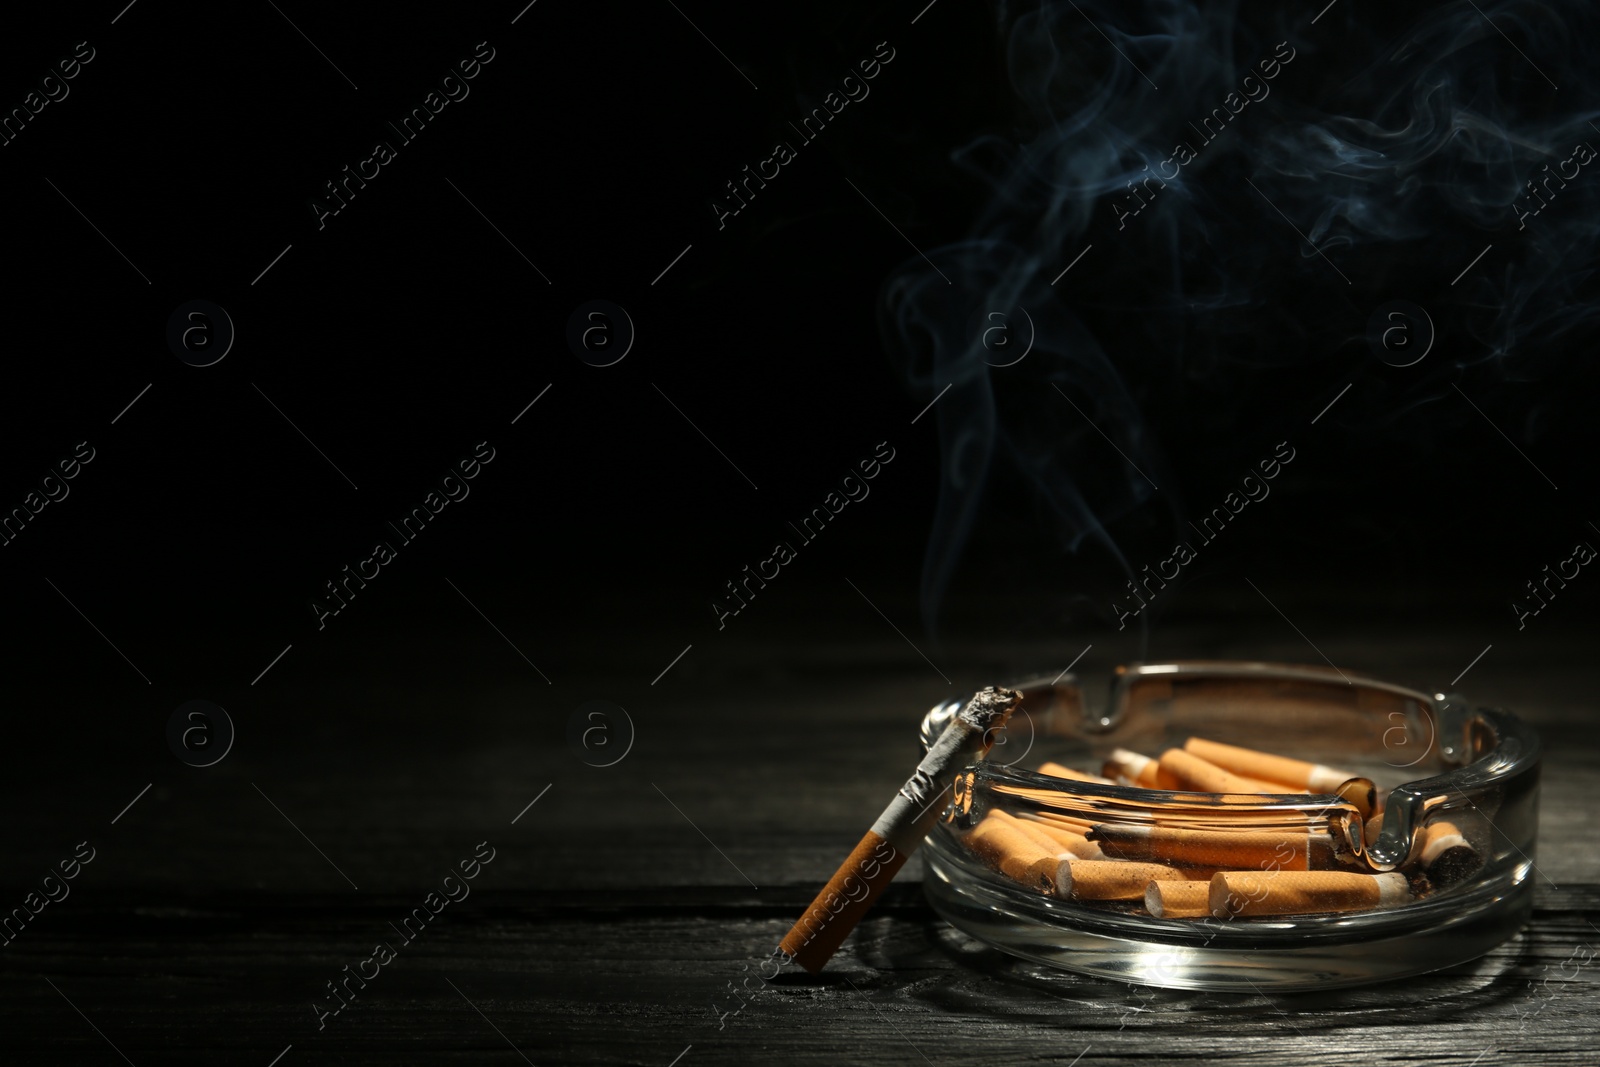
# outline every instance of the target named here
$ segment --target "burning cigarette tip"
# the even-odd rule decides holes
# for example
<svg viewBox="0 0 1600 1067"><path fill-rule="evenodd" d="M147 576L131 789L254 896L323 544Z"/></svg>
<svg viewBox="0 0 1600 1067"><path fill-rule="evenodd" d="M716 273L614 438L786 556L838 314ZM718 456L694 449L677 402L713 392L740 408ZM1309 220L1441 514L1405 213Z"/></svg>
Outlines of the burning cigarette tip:
<svg viewBox="0 0 1600 1067"><path fill-rule="evenodd" d="M975 729L985 732L1002 726L1022 700L1022 694L1015 690L990 685L977 692L966 704L959 713L959 717Z"/></svg>

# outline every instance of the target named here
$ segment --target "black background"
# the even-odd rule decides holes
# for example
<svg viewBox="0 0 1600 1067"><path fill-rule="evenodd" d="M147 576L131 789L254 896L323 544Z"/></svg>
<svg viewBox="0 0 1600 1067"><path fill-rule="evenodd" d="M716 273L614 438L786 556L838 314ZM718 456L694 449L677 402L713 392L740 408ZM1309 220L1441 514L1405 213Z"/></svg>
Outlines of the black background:
<svg viewBox="0 0 1600 1067"><path fill-rule="evenodd" d="M1071 548L1033 485L998 462L948 596L930 619L921 573L942 476L935 386L903 375L905 343L884 322L885 283L897 271L970 234L994 190L950 158L979 137L1022 137L1034 121L1016 107L993 8L944 0L910 24L920 4L602 5L540 0L510 26L517 5L352 4L326 9L140 1L111 24L117 4L0 16L0 106L12 107L83 39L97 56L0 156L8 343L0 380L0 509L18 506L48 468L86 439L96 459L0 553L6 625L6 874L20 886L63 849L25 814L47 805L113 810L150 779L180 793L202 778L166 749L166 718L185 699L213 699L233 716L241 776L257 743L314 782L406 761L415 789L438 789L427 756L544 739L561 765L568 717L586 698L617 699L645 720L663 667L688 684L757 656L794 672L814 645L883 639L886 618L934 661L976 643L996 671L1056 671L1091 644L1084 671L1143 656L1204 654L1207 629L1296 626L1306 634L1454 626L1396 681L1438 686L1492 642L1492 656L1531 671L1593 611L1587 571L1523 632L1510 602L1595 530L1592 330L1583 311L1589 260L1574 263L1573 321L1533 352L1491 350L1478 335L1484 296L1456 276L1489 243L1474 271L1499 277L1539 251L1515 227L1423 219L1424 235L1389 246L1330 251L1349 285L1222 165L1208 176L1237 226L1180 258L1196 290L1221 277L1257 288L1216 323L1176 316L1153 232L1121 239L1103 202L1082 238L1096 250L1047 294L1097 335L1145 422L1135 458L1161 489L1101 510L1132 570L1168 556L1181 530L1287 439L1298 459L1140 622L1120 631L1109 605L1128 576L1103 546ZM1373 43L1404 36L1412 15L1334 11L1283 78L1278 92L1324 103L1373 70ZM834 123L723 229L710 202L883 40L897 56ZM310 603L481 440L497 458L322 630ZM723 631L712 600L885 440L896 460ZM321 230L308 203L485 39L495 60ZM1118 499L1143 488L1125 459L1063 402L1049 415L1076 436L1065 476ZM584 364L565 341L573 309L598 298L624 306L638 333L628 357L605 369ZM221 304L238 331L225 360L195 369L167 348L167 316L193 298ZM1369 343L1372 310L1399 298L1428 307L1440 337L1420 364L1389 367ZM1504 98L1530 117L1556 109L1548 87L1485 34ZM1061 60L1096 79L1121 62L1086 23ZM221 860L202 880L218 888L276 879L272 855ZM541 681L513 717L475 715L473 691ZM1268 51L1265 29L1240 33L1239 63ZM1131 432L1091 405L1098 427L1127 452ZM133 882L167 878L154 847ZM982 297L950 287L962 315L982 312ZM1239 24L1272 24L1271 8L1247 4ZM1009 651L1008 641L1048 642L1050 655ZM1575 192L1569 228L1592 226Z"/></svg>

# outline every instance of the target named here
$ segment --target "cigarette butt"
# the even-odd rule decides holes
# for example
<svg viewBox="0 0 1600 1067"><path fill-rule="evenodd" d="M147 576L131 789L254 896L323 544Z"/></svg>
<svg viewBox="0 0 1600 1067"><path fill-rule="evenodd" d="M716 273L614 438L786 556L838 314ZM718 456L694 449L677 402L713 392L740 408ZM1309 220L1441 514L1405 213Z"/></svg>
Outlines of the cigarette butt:
<svg viewBox="0 0 1600 1067"><path fill-rule="evenodd" d="M944 800L964 767L987 753L994 737L1023 699L1019 691L990 686L976 693L953 717L859 843L782 940L779 950L813 974L820 971L940 818Z"/></svg>
<svg viewBox="0 0 1600 1067"><path fill-rule="evenodd" d="M1171 790L1180 788L1177 779L1169 773L1164 772L1158 761L1130 750L1114 749L1103 765L1102 774L1109 778L1121 778L1133 785L1144 788Z"/></svg>
<svg viewBox="0 0 1600 1067"><path fill-rule="evenodd" d="M1447 884L1457 881L1476 870L1480 863L1479 853L1467 840L1455 824L1441 821L1430 824L1425 830L1420 860L1422 866L1436 884Z"/></svg>
<svg viewBox="0 0 1600 1067"><path fill-rule="evenodd" d="M1069 859L1062 864L1056 883L1056 896L1083 900L1142 900L1149 882L1187 880L1185 872L1161 864Z"/></svg>
<svg viewBox="0 0 1600 1067"><path fill-rule="evenodd" d="M1383 820L1383 814L1381 810L1372 814L1364 823L1364 841L1366 846L1370 847L1377 842L1382 830Z"/></svg>
<svg viewBox="0 0 1600 1067"><path fill-rule="evenodd" d="M1043 822L1069 830L1085 837L1095 824L1093 821L1075 816L1053 811L1039 811L1030 813L1030 817L1035 818Z"/></svg>
<svg viewBox="0 0 1600 1067"><path fill-rule="evenodd" d="M1185 751L1237 775L1292 785L1295 790L1322 794L1335 792L1339 786L1355 776L1347 772L1308 762L1275 755L1251 749L1190 737L1184 744Z"/></svg>
<svg viewBox="0 0 1600 1067"><path fill-rule="evenodd" d="M1339 785L1333 793L1354 806L1364 820L1372 816L1377 807L1377 790L1375 784L1369 779L1362 777L1352 777Z"/></svg>
<svg viewBox="0 0 1600 1067"><path fill-rule="evenodd" d="M1293 792L1287 786L1238 775L1182 749L1168 749L1160 756L1159 765L1178 784L1170 788L1219 793L1272 793Z"/></svg>
<svg viewBox="0 0 1600 1067"><path fill-rule="evenodd" d="M1053 892L1058 884L1057 876L1062 865L1062 850L1046 837L1043 844L1034 838L1024 824L1007 813L992 809L981 821L964 835L963 841L975 854L1013 880L1032 889Z"/></svg>
<svg viewBox="0 0 1600 1067"><path fill-rule="evenodd" d="M1047 762L1039 767L1037 773L1047 776L1099 784L1113 784L1110 778L1105 777L1075 770L1054 762Z"/></svg>
<svg viewBox="0 0 1600 1067"><path fill-rule="evenodd" d="M1089 840L1082 832L1075 831L1064 826L1048 822L1032 817L1024 817L1021 821L1024 826L1032 828L1039 834L1047 835L1057 848L1070 852L1075 858L1100 860L1107 858L1097 843Z"/></svg>
<svg viewBox="0 0 1600 1067"><path fill-rule="evenodd" d="M1332 866L1334 853L1332 841L1325 832L1221 831L1107 824L1094 827L1091 837L1109 857L1130 860L1159 862L1168 865L1219 868L1257 868L1296 871L1305 871Z"/></svg>
<svg viewBox="0 0 1600 1067"><path fill-rule="evenodd" d="M1008 811L998 808L993 808L986 814L986 819L998 819L1010 824L1042 848L1052 852L1060 852L1060 847L1055 838L1044 830L1040 824L1019 817Z"/></svg>
<svg viewBox="0 0 1600 1067"><path fill-rule="evenodd" d="M1293 915L1327 912L1348 912L1400 906L1412 898L1406 876L1395 872L1377 875L1327 871L1296 872L1288 871L1218 871L1210 881L1208 902L1211 915L1218 918Z"/></svg>
<svg viewBox="0 0 1600 1067"><path fill-rule="evenodd" d="M1195 880L1173 881L1152 880L1146 887L1144 897L1146 908L1154 918L1190 918L1209 915L1209 883Z"/></svg>

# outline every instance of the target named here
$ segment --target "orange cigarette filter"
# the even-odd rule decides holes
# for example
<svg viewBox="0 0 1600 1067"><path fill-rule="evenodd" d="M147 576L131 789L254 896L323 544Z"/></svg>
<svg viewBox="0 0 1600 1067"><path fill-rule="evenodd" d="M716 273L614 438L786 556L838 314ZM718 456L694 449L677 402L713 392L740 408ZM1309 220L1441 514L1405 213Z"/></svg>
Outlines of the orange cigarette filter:
<svg viewBox="0 0 1600 1067"><path fill-rule="evenodd" d="M1058 885L1057 876L1064 862L1060 858L1063 850L1047 837L1043 843L1034 837L1023 823L1004 812L992 810L963 836L963 841L975 854L1016 882L1036 890L1053 893Z"/></svg>
<svg viewBox="0 0 1600 1067"><path fill-rule="evenodd" d="M1375 784L1369 779L1362 777L1353 777L1342 783L1331 792L1355 807L1364 821L1372 816L1377 806L1377 790Z"/></svg>
<svg viewBox="0 0 1600 1067"><path fill-rule="evenodd" d="M1079 771L1054 762L1047 762L1040 766L1037 773L1044 775L1071 780L1089 782L1099 784L1114 784L1110 778Z"/></svg>
<svg viewBox="0 0 1600 1067"><path fill-rule="evenodd" d="M1290 793L1298 791L1287 786L1236 774L1184 750L1168 749L1160 757L1158 766L1179 784L1173 788L1216 793Z"/></svg>
<svg viewBox="0 0 1600 1067"><path fill-rule="evenodd" d="M1412 900L1406 875L1394 872L1376 875L1329 871L1294 872L1288 871L1218 871L1210 882L1208 903L1212 916L1219 918L1293 915L1329 912L1351 912L1399 906Z"/></svg>
<svg viewBox="0 0 1600 1067"><path fill-rule="evenodd" d="M1334 866L1334 847L1329 835L1315 831L1279 832L1219 831L1107 824L1095 827L1091 837L1110 858L1156 862L1176 866L1222 868L1258 868L1265 870L1307 871Z"/></svg>
<svg viewBox="0 0 1600 1067"><path fill-rule="evenodd" d="M1074 857L1084 859L1103 859L1107 858L1097 843L1089 840L1084 834L1060 825L1033 818L1023 818L1018 821L1022 826L1034 832L1034 836L1045 835L1059 851L1070 852Z"/></svg>
<svg viewBox="0 0 1600 1067"><path fill-rule="evenodd" d="M1051 825L1065 828L1081 835L1087 835L1088 831L1096 825L1093 821L1073 815L1051 811L1030 812L1029 817Z"/></svg>
<svg viewBox="0 0 1600 1067"><path fill-rule="evenodd" d="M987 814L986 819L998 819L1010 824L1039 846L1052 854L1059 854L1063 848L1053 835L1045 831L1041 824L1017 816L1000 808L993 808Z"/></svg>
<svg viewBox="0 0 1600 1067"><path fill-rule="evenodd" d="M1089 806L1062 811L1049 809L1027 811L1024 816L1067 828L1086 837L1095 826L1110 824L1158 825L1182 828L1210 829L1215 827L1218 817L1225 818L1231 828L1241 831L1288 831L1296 828L1323 824L1322 820L1298 810L1252 809L1241 806L1221 812L1213 805L1198 805L1192 808L1163 809Z"/></svg>
<svg viewBox="0 0 1600 1067"><path fill-rule="evenodd" d="M1107 778L1122 779L1133 785L1144 788L1170 790L1181 788L1176 778L1163 770L1156 760L1133 751L1124 749L1114 749L1103 765L1102 772Z"/></svg>
<svg viewBox="0 0 1600 1067"><path fill-rule="evenodd" d="M1116 861L1103 861L1068 859L1063 865L1056 882L1056 895L1081 900L1142 900L1149 882L1188 880L1188 873L1178 869L1159 864Z"/></svg>
<svg viewBox="0 0 1600 1067"><path fill-rule="evenodd" d="M1069 859L1056 882L1056 896L1071 897L1077 901L1138 901L1144 897L1144 888L1154 881L1183 881L1182 872L1162 864L1131 864L1113 859Z"/></svg>
<svg viewBox="0 0 1600 1067"><path fill-rule="evenodd" d="M1336 792L1339 786L1355 776L1345 771L1242 747L1223 744L1191 736L1184 745L1184 750L1219 767L1241 776L1286 784L1293 787L1292 791L1304 791L1321 794Z"/></svg>
<svg viewBox="0 0 1600 1067"><path fill-rule="evenodd" d="M1209 882L1195 880L1169 881L1154 880L1147 884L1144 895L1146 908L1154 918L1195 918L1210 914L1209 898L1210 888Z"/></svg>
<svg viewBox="0 0 1600 1067"><path fill-rule="evenodd" d="M1383 819L1383 813L1381 810L1371 815L1364 823L1364 843L1369 847L1376 843L1382 831Z"/></svg>

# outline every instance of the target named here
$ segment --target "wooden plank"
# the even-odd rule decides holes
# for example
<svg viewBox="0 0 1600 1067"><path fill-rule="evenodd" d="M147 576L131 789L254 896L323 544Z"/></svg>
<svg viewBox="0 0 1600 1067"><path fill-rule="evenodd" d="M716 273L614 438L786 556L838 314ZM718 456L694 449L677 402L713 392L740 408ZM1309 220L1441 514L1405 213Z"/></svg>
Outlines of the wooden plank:
<svg viewBox="0 0 1600 1067"><path fill-rule="evenodd" d="M1370 989L1268 998L1134 988L1037 967L983 948L942 925L921 899L916 860L823 977L774 982L735 1015L729 985L754 971L915 759L916 716L951 689L913 658L888 644L844 651L807 646L805 671L754 656L732 675L680 663L691 684L635 701L638 745L617 768L584 767L555 731L569 709L536 682L484 679L472 690L379 694L349 714L350 691L311 695L281 724L258 723L249 747L203 774L165 764L141 780L75 779L20 762L7 786L17 796L53 796L51 805L16 803L0 837L13 904L32 879L88 837L100 851L94 863L5 950L0 1038L7 1062L122 1062L84 1016L135 1063L264 1065L292 1044L280 1064L594 1064L813 1063L1093 1063L1197 1061L1226 1064L1592 1064L1600 969L1573 961L1600 948L1600 890L1591 859L1600 849L1590 795L1600 769L1600 746L1588 725L1588 682L1575 667L1537 678L1480 664L1474 695L1523 708L1546 738L1535 919L1523 934L1470 966ZM315 1003L483 839L499 851L472 887L319 1032ZM332 722L333 743L308 747L306 731L319 715ZM442 725L458 705L470 708L471 736ZM373 706L402 710L403 729L386 731ZM154 786L114 827L108 822L150 778ZM977 655L949 669L982 676Z"/></svg>
<svg viewBox="0 0 1600 1067"><path fill-rule="evenodd" d="M1576 949L1594 953L1600 937L1585 917L1600 911L1600 887L1539 891L1535 920L1524 934L1472 964L1382 987L1271 997L1144 989L1099 981L1008 959L939 923L910 884L897 886L822 977L796 976L754 988L742 1010L729 986L755 970L804 901L801 891L693 888L652 892L647 903L630 894L480 892L446 910L319 1031L313 1001L329 1002L325 984L368 955L375 940L399 941L388 925L416 902L399 896L352 905L341 895L285 901L255 893L227 903L128 901L119 907L82 909L17 939L0 990L9 1010L0 1026L0 1045L27 1060L65 1053L91 1060L106 1045L64 1001L63 993L136 1063L263 1063L292 1043L292 1064L522 1063L507 1039L533 1062L667 1064L687 1045L695 1046L684 1063L747 1063L760 1054L806 1063L957 1062L1068 1062L1086 1047L1082 1063L1195 1058L1225 1064L1332 1063L1381 1049L1385 1063L1513 1063L1537 1052L1540 1063L1592 1063L1592 1016L1600 1002L1600 969L1571 962Z"/></svg>

